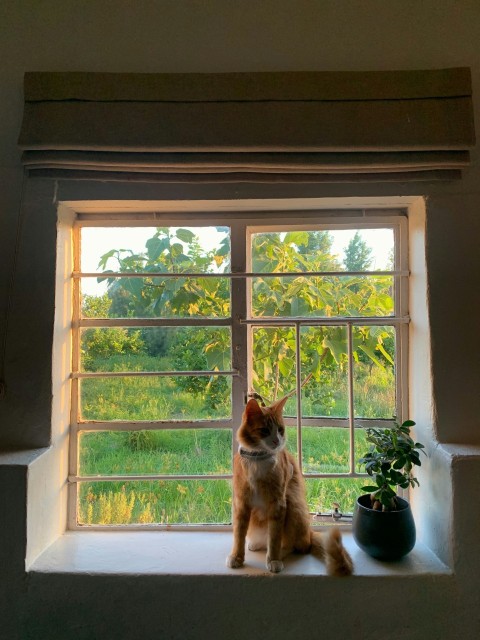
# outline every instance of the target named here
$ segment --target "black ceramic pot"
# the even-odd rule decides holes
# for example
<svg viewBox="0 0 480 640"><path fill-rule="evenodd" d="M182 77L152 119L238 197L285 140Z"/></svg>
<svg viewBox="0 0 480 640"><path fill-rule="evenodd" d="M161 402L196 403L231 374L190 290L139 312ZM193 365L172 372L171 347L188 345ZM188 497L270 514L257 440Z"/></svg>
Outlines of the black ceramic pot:
<svg viewBox="0 0 480 640"><path fill-rule="evenodd" d="M370 494L360 496L357 500L354 511L352 527L354 539L360 548L374 558L385 561L398 560L412 550L415 544L416 536L415 524L409 503L404 499L397 497L399 509L395 511L382 512L371 509Z"/></svg>

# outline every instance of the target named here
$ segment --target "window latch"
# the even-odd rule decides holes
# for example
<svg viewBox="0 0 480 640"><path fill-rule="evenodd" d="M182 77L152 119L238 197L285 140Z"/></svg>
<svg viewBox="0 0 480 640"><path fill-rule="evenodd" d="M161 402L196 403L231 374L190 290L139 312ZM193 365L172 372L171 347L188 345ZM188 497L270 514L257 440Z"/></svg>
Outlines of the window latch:
<svg viewBox="0 0 480 640"><path fill-rule="evenodd" d="M333 502L335 503L332 503L333 510L331 515L333 520L336 521L340 520L343 516L343 514L340 510L340 506L339 503Z"/></svg>

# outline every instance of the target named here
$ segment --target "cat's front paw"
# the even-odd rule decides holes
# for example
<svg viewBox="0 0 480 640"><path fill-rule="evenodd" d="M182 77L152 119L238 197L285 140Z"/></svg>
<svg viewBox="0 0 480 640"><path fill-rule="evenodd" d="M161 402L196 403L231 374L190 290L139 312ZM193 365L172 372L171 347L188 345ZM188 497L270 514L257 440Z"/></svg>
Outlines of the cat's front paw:
<svg viewBox="0 0 480 640"><path fill-rule="evenodd" d="M232 568L239 568L243 566L244 562L243 558L239 558L238 556L233 555L229 555L226 560L226 563L227 567Z"/></svg>
<svg viewBox="0 0 480 640"><path fill-rule="evenodd" d="M279 560L269 560L271 561L267 561L267 567L270 572L274 573L278 573L282 571L284 567L283 561Z"/></svg>

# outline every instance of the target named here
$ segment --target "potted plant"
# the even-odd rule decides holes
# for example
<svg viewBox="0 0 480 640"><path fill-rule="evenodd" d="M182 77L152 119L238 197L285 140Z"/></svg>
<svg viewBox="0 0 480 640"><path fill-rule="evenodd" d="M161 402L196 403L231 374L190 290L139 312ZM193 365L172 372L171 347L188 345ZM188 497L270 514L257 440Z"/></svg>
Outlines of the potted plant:
<svg viewBox="0 0 480 640"><path fill-rule="evenodd" d="M413 467L421 465L420 453L425 447L410 437L410 429L416 423L409 419L400 425L396 423L392 427L384 429L366 428L366 439L371 445L369 452L358 461L365 466L365 470L376 482L361 488L368 493L359 497L355 506L353 521L353 533L355 541L364 551L373 557L382 560L397 560L410 552L415 543L416 535L414 521L409 503L397 495L397 487L405 488L418 486L419 482L412 472Z"/></svg>

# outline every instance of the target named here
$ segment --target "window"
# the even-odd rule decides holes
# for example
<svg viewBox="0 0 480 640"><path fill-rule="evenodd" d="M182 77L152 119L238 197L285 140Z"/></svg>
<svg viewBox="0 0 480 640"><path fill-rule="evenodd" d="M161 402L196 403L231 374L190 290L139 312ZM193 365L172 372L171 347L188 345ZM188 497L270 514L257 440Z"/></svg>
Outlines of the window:
<svg viewBox="0 0 480 640"><path fill-rule="evenodd" d="M345 514L350 511L364 481L356 460L364 451L364 427L371 425L383 426L406 415L406 366L408 318L408 264L405 214L400 211L310 212L171 215L150 213L122 214L78 214L74 229L74 267L73 354L70 477L70 527L224 525L231 522L231 475L236 433L248 393L256 392L268 401L294 391L285 408L290 450L296 453L306 479L307 497L312 513L329 512L335 502Z"/></svg>

